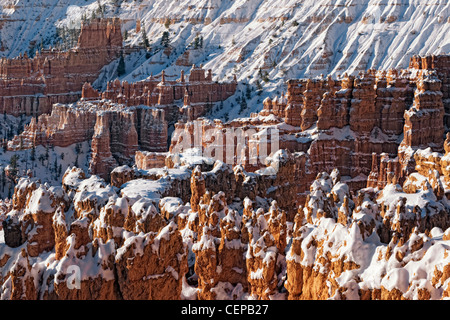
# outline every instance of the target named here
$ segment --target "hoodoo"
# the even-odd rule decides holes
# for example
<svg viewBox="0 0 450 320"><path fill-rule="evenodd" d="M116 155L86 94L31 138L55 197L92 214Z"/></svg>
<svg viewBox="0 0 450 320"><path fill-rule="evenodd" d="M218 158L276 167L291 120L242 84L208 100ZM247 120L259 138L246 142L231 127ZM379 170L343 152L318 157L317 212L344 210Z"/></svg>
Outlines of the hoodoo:
<svg viewBox="0 0 450 320"><path fill-rule="evenodd" d="M56 1L16 0L0 7L0 300L189 300L182 308L165 308L165 312L185 315L280 314L271 303L226 303L226 307L197 305L190 300L443 300L450 299L450 60L448 5L445 1L334 1L286 0L208 1L207 5L198 1Z"/></svg>

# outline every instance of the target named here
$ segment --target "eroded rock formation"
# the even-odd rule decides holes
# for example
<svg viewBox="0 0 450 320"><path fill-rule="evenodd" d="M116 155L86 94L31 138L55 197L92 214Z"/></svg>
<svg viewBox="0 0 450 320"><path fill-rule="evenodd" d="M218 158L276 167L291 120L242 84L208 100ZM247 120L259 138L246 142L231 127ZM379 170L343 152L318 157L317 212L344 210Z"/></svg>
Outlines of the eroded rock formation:
<svg viewBox="0 0 450 320"><path fill-rule="evenodd" d="M63 51L52 49L42 50L31 59L25 54L13 59L1 58L0 63L0 112L17 116L23 114L36 116L45 113L50 113L52 105L56 103L69 103L74 102L80 98L83 84L87 82L93 82L98 76L102 67L117 58L122 48L122 35L119 19L96 19L87 24L82 24L77 46L71 50Z"/></svg>
<svg viewBox="0 0 450 320"><path fill-rule="evenodd" d="M190 120L191 121L205 114L216 103L225 100L234 94L237 87L237 80L227 83L220 83L212 80L212 69L205 71L201 65L200 67L193 65L188 76L182 71L179 79L173 80L168 80L169 76L164 71L158 76L151 75L148 79L134 83L122 82L117 79L107 83L105 92L99 92L93 89L91 85L87 83L83 85L82 98L88 100L108 99L115 103L119 103L129 106L137 106L141 105L156 106L165 110L168 122L174 123L179 119ZM181 104L182 108L177 107Z"/></svg>
<svg viewBox="0 0 450 320"><path fill-rule="evenodd" d="M12 150L30 149L38 145L48 145L64 147L86 141L91 141L92 152L90 164L90 172L107 178L114 167L126 164L131 165L137 152L136 158L140 166L145 158L142 152L168 152L168 137L169 125L181 119L192 120L205 113L217 102L224 100L235 93L237 82L223 83L213 82L211 70L205 75L205 70L194 66L186 81L183 73L178 81L166 81L164 70L160 78L152 77L147 80L131 84L117 80L108 84L105 92L100 93L85 82L82 88L82 99L72 104L54 104L50 114L43 114L26 125L23 132L7 142L7 149Z"/></svg>
<svg viewBox="0 0 450 320"><path fill-rule="evenodd" d="M292 223L287 221L286 214L276 201L266 202L262 199L227 202L226 194L222 191L214 192L207 188L210 172L201 172L199 165L194 168L190 180L191 196L187 205L173 197L180 193L173 189L171 196L159 198L133 197L126 190L128 183L143 179L129 180L119 194L102 180L94 176L87 179L81 170L74 168L66 172L61 188L50 188L32 179L22 179L16 188L12 207L5 214L3 228L5 243L0 245L0 258L3 268L1 282L3 299L183 299L188 291L198 299L284 299L442 299L448 290L443 270L449 262L446 244L449 225L447 197L439 195L440 187L432 187L436 177L428 167L438 168L444 156L424 151L420 153L427 161L408 177L403 187L390 180L383 188L364 188L353 196L337 169L330 173L320 173L312 184L306 201L299 206ZM35 263L44 256L54 263ZM442 189L447 190L447 179L444 175ZM158 185L164 181L154 180Z"/></svg>
<svg viewBox="0 0 450 320"><path fill-rule="evenodd" d="M254 171L264 167L264 160L271 151L271 144L278 144L279 148L295 152L305 152L304 169L300 170L302 177L295 193L306 195L308 187L319 172L338 169L352 190L357 190L366 186L368 176L375 180L373 170L385 170L379 159L397 158L400 166L399 180L414 169L414 150L431 147L433 151L441 152L444 138L447 98L448 66L449 56L434 56L427 58L412 58L409 69L383 71L369 70L356 76L343 75L336 79L326 78L291 80L287 82L288 92L272 99L268 98L263 102L263 110L258 114L225 123L205 120L176 124L170 147L172 153L184 148L201 147L206 155L218 153L224 162L234 165L239 164L249 171ZM239 139L231 148L229 137ZM379 178L387 180L383 172ZM375 162L374 153L378 156Z"/></svg>
<svg viewBox="0 0 450 320"><path fill-rule="evenodd" d="M0 244L0 297L4 299L398 299L443 299L449 296L448 272L450 263L448 244L450 237L449 170L450 134L444 140L446 103L441 73L412 61L408 70L383 72L371 70L356 77L291 81L286 95L264 101L264 108L259 115L226 123L201 119L196 122L177 123L169 152L138 152L146 133L142 131L144 112L165 112L158 108L121 106L95 100L95 93L85 86L86 100L81 104L92 106L95 112L79 107L79 121L91 124L94 152L92 165L109 169L134 157L134 167L124 164L112 170L109 184L103 179L74 167L66 171L61 187L49 186L29 177L18 180L12 201L1 206L0 217L4 239ZM56 114L44 117L52 130L30 130L44 123L32 121L21 142L57 138L60 116ZM239 142L231 148L225 144L228 130ZM193 73L192 81L202 81L209 76ZM85 139L74 134L66 139ZM162 78L161 89L168 83Z"/></svg>
<svg viewBox="0 0 450 320"><path fill-rule="evenodd" d="M54 104L51 115L40 115L37 121L33 118L30 124L25 126L24 132L17 136L8 143L8 149L13 150L28 149L38 145L48 145L65 147L86 141L91 141L92 153L90 165L92 173L98 174L105 178L109 178L110 171L119 165L129 164L133 162L138 147L144 151L162 152L167 150L167 125L164 110L144 106L134 107L128 107L105 101L101 103L95 103L83 101L68 105L60 104Z"/></svg>

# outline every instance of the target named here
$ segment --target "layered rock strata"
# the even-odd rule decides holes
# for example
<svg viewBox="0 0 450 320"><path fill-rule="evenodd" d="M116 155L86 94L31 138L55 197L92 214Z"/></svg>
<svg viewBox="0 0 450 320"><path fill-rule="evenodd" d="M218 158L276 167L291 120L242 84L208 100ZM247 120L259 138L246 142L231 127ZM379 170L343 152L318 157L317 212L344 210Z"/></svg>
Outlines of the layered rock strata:
<svg viewBox="0 0 450 320"><path fill-rule="evenodd" d="M165 117L164 110L144 106L130 107L112 103L106 100L99 103L94 103L83 101L68 105L62 104L54 104L51 115L40 115L37 121L33 117L29 125L25 126L24 132L8 142L8 150L28 149L38 145L48 145L64 147L91 140L91 172L109 179L109 174L111 170L119 165L130 164L134 161L135 153L138 149L145 151L161 152L166 151L167 139L167 124Z"/></svg>
<svg viewBox="0 0 450 320"><path fill-rule="evenodd" d="M50 113L52 105L56 103L70 103L78 100L81 96L82 87L85 82L92 82L97 78L102 67L117 58L122 48L122 37L120 19L96 19L87 24L82 24L77 46L67 51L52 49L41 50L32 59L25 54L13 59L1 58L0 63L0 112L18 116L22 114L37 116L44 113Z"/></svg>
<svg viewBox="0 0 450 320"><path fill-rule="evenodd" d="M439 79L441 83L442 100L445 112L444 123L447 129L450 128L450 119L448 115L450 112L450 58L446 55L434 55L421 57L417 55L411 58L409 66L410 69L427 70L435 70Z"/></svg>
<svg viewBox="0 0 450 320"><path fill-rule="evenodd" d="M295 194L306 196L308 186L319 172L337 169L353 191L366 186L368 177L373 180L372 168L377 170L385 165L378 162L382 159L398 157L400 176L407 176L414 168L414 150L431 147L432 151L441 152L444 138L446 91L448 56L433 56L419 61L437 61L423 67L412 59L409 69L383 71L369 70L356 76L344 75L336 79L326 78L291 80L287 82L287 93L273 99L267 98L263 103L263 111L248 118L242 118L225 123L200 119L196 121L176 124L170 147L172 152L188 148L201 148L204 154L215 156L232 165L241 164L247 171L254 171L264 167L264 159L273 151L272 146L294 152L306 152L305 166L293 174L301 177Z"/></svg>
<svg viewBox="0 0 450 320"><path fill-rule="evenodd" d="M448 279L450 224L448 154L450 150L450 136L444 141L445 102L438 70L411 69L400 71L379 72L371 70L357 77L290 81L288 93L280 98L264 101L264 109L259 115L226 123L204 120L176 124L169 154L136 153L140 137L138 110L154 110L146 108L105 105L105 110L97 110L100 103L91 101L96 110L92 135L94 149L101 168L111 166L135 154L139 167L121 166L111 171L111 186L97 176L88 177L78 168L67 169L61 187L51 187L28 177L18 181L11 204L3 206L2 221L4 243L0 242L0 297L6 299L385 299L445 299L450 292ZM232 131L233 146L225 145L227 130ZM121 130L115 126L123 119L126 123ZM212 158L221 155L224 161Z"/></svg>
<svg viewBox="0 0 450 320"><path fill-rule="evenodd" d="M12 150L28 149L38 145L47 145L64 147L86 141L91 141L92 153L90 168L92 173L107 178L114 167L132 163L137 151L163 152L167 151L169 125L180 119L192 120L208 111L211 106L218 101L222 101L234 94L238 82L226 83L213 82L211 70L205 75L205 70L194 66L186 81L183 73L178 81L166 81L164 70L159 80L151 79L131 84L117 80L108 84L105 92L100 93L87 83L82 86L82 99L74 104L55 104L50 113L32 119L23 132L7 143L7 149ZM143 153L139 153L137 159L144 161ZM158 96L156 100L150 97Z"/></svg>
<svg viewBox="0 0 450 320"><path fill-rule="evenodd" d="M231 202L236 198L243 199L247 197L254 202L259 198L276 200L281 208L286 211L292 221L294 214L294 209L301 200L295 192L299 177L292 174L292 172L300 172L299 168L305 163L305 153L291 153L285 150L279 150L270 160L265 168L254 172L248 172L241 165L233 166L218 160L203 158L205 163L199 165L199 156L194 156L195 162L187 155L168 155L165 160L165 167L146 169L138 167L133 169L128 166L118 167L111 172L111 184L117 187L123 187L137 179L143 179L158 182L158 187L153 189L161 198L175 193L185 201L191 200L195 207L203 194L192 194L190 189L182 186L189 185L193 172L201 178L203 188L215 193L226 190L226 201ZM200 172L198 168L204 167Z"/></svg>
<svg viewBox="0 0 450 320"><path fill-rule="evenodd" d="M231 201L223 191L211 191L211 174L196 166L188 176L190 195L187 203L178 198L184 188L173 188L169 197L157 197L150 195L133 196L128 189L133 181L136 188L145 186L144 179L131 179L116 190L96 176L86 177L80 169L72 168L65 173L62 187L49 187L29 178L20 180L15 190L12 206L3 215L3 229L5 242L0 244L1 297L9 299L283 299L439 299L447 297L448 283L445 272L448 263L448 230L450 225L448 200L445 196L449 180L447 176L438 177L432 172L445 165L446 157L423 149L417 159L417 172L410 174L403 186L390 181L382 188L363 188L353 196L338 170L320 173L311 185L307 199L299 205L292 224L288 222L286 214L278 202L257 198L253 201L246 197ZM154 185L163 184L164 180L154 180Z"/></svg>
<svg viewBox="0 0 450 320"><path fill-rule="evenodd" d="M187 248L174 221L166 221L160 214L149 199L141 199L132 203L127 198L119 197L111 187L95 176L86 179L82 170L74 168L65 173L62 188L49 188L30 179L22 179L16 188L14 198L15 205L13 210L8 213L4 225L16 226L21 233L5 228L5 243L1 243L2 269L0 280L2 297L12 299L179 299L185 274L187 270ZM52 255L52 264L41 264L36 261L43 253Z"/></svg>
<svg viewBox="0 0 450 320"><path fill-rule="evenodd" d="M169 80L163 69L161 75L155 76L151 75L148 79L134 83L122 82L117 79L107 83L105 92L98 92L88 83L83 84L82 98L88 100L94 100L107 99L113 102L131 106L145 105L163 108L166 112L168 122L173 123L180 119L187 121L191 121L205 114L215 103L226 100L235 93L237 86L236 76L233 82L225 83L220 83L212 80L212 69L205 71L201 65L200 67L193 65L190 72L186 77L183 70L179 79L173 80ZM180 110L178 106L183 106Z"/></svg>

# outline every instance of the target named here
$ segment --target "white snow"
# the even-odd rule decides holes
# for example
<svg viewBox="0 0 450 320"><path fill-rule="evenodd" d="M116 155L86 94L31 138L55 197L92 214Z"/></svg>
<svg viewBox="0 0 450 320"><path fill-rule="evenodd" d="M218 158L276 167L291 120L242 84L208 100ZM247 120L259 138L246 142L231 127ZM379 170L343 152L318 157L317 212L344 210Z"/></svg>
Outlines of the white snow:
<svg viewBox="0 0 450 320"><path fill-rule="evenodd" d="M7 18L0 32L2 43L7 49L1 53L12 58L32 49L31 41L37 50L42 40L45 48L54 42L57 27L79 27L82 15L89 17L98 9L98 3L105 7L105 17L118 16L124 21L123 30L128 32L127 45L137 45L142 42L142 34L135 32L136 20L140 20L146 31L152 50L148 59L141 52L125 58L127 74L121 78L133 82L147 78L152 72L155 76L165 69L167 75L179 75L181 70L188 72L192 64L200 65L213 70L215 80L231 80L235 73L240 82L251 84L252 96L247 102L248 107L242 111L234 96L227 100L221 110L217 105L212 112L213 117L233 119L261 110L263 99L277 95L286 90L285 81L290 78L315 77L325 73L334 76L346 72L353 74L373 68L387 70L391 68L406 68L412 55L425 55L446 53L450 52L449 27L448 20L450 5L447 1L417 0L398 2L373 0L339 1L253 0L245 1L228 1L210 0L207 5L200 0L182 0L175 2L156 0L148 2L128 1L117 2L113 0L76 0L72 1L34 0L31 6L24 0L17 0L12 7L8 0L1 0L2 14ZM168 57L161 46L161 38L164 31L169 31L171 53ZM190 52L188 66L177 65L176 61L186 51ZM196 36L203 36L203 47L194 49L192 44ZM116 70L113 62L102 76L103 82L112 75L111 70ZM177 19L168 26L154 21L162 21L167 17ZM257 81L264 87L262 96L255 93ZM245 92L247 86L240 83L237 96ZM267 73L268 83L258 73L260 68Z"/></svg>

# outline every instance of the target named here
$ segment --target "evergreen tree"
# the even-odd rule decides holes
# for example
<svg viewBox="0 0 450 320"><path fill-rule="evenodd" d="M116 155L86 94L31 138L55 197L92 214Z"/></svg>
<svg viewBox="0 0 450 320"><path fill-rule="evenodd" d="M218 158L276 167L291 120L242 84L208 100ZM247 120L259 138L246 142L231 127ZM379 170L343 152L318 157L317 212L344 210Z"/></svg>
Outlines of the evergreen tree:
<svg viewBox="0 0 450 320"><path fill-rule="evenodd" d="M262 86L259 80L256 81L257 94L260 95L262 94L262 90L263 90Z"/></svg>
<svg viewBox="0 0 450 320"><path fill-rule="evenodd" d="M31 47L30 49L29 47L28 54L29 58L33 58L34 56L35 47Z"/></svg>
<svg viewBox="0 0 450 320"><path fill-rule="evenodd" d="M247 83L246 90L246 96L247 100L250 100L251 98L251 90L249 85Z"/></svg>
<svg viewBox="0 0 450 320"><path fill-rule="evenodd" d="M125 66L125 62L123 56L124 55L121 55L119 61L117 69L117 73L119 77L125 74L126 71Z"/></svg>
<svg viewBox="0 0 450 320"><path fill-rule="evenodd" d="M58 168L58 166L57 157L55 157L54 166L54 168L53 168L56 175Z"/></svg>
<svg viewBox="0 0 450 320"><path fill-rule="evenodd" d="M49 149L48 145L46 145L45 152L45 160L48 160L49 158Z"/></svg>
<svg viewBox="0 0 450 320"><path fill-rule="evenodd" d="M30 156L30 160L33 162L35 161L36 157L36 149L34 143L33 141L33 143Z"/></svg>
<svg viewBox="0 0 450 320"><path fill-rule="evenodd" d="M11 140L14 136L13 129L11 126L8 130L7 137L8 140Z"/></svg>
<svg viewBox="0 0 450 320"><path fill-rule="evenodd" d="M203 37L201 36L196 36L194 40L194 49L203 48Z"/></svg>
<svg viewBox="0 0 450 320"><path fill-rule="evenodd" d="M45 158L43 154L40 154L38 157L38 159L41 163L42 167L44 164Z"/></svg>
<svg viewBox="0 0 450 320"><path fill-rule="evenodd" d="M101 16L103 19L104 13L104 6L102 6L99 0L96 2L98 3L97 14Z"/></svg>
<svg viewBox="0 0 450 320"><path fill-rule="evenodd" d="M243 96L240 103L240 113L242 113L246 108L247 110L247 102L244 96Z"/></svg>
<svg viewBox="0 0 450 320"><path fill-rule="evenodd" d="M194 40L194 49L198 49L199 45L199 39L197 36Z"/></svg>
<svg viewBox="0 0 450 320"><path fill-rule="evenodd" d="M13 177L14 181L18 173L18 165L17 163L18 157L17 155L13 155L10 159L10 168L11 176Z"/></svg>
<svg viewBox="0 0 450 320"><path fill-rule="evenodd" d="M168 46L170 42L169 36L169 32L168 31L164 31L162 35L161 41L161 45L164 47L168 47Z"/></svg>
<svg viewBox="0 0 450 320"><path fill-rule="evenodd" d="M267 83L268 81L269 83L269 76L267 71L264 71L262 78L263 81Z"/></svg>
<svg viewBox="0 0 450 320"><path fill-rule="evenodd" d="M5 171L3 170L1 170L1 174L2 188L2 194L5 190L5 185L6 181L5 176Z"/></svg>
<svg viewBox="0 0 450 320"><path fill-rule="evenodd" d="M142 37L142 41L144 45L144 46L147 50L150 46L148 38L146 33L145 26L146 25L143 25L141 31Z"/></svg>

